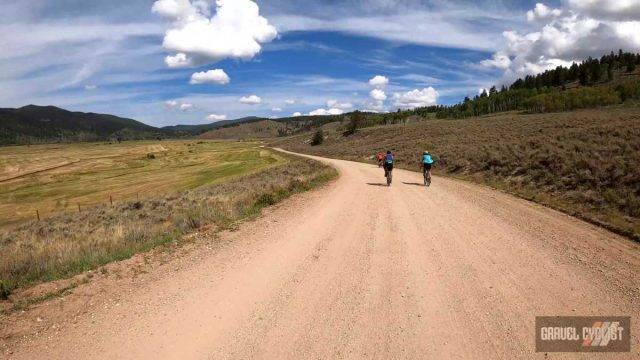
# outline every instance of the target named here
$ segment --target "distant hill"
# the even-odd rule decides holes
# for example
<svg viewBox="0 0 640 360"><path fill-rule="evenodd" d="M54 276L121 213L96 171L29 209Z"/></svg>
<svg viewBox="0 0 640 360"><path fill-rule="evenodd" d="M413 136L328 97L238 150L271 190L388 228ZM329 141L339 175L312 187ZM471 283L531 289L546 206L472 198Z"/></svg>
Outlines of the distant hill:
<svg viewBox="0 0 640 360"><path fill-rule="evenodd" d="M156 128L131 119L123 118L111 115L91 113L73 112L51 106L43 106L29 105L18 109L4 108L0 109L0 145L21 144L43 142L57 142L96 141L114 139L132 140L137 139L148 139L166 136L166 133Z"/></svg>
<svg viewBox="0 0 640 360"><path fill-rule="evenodd" d="M281 135L286 128L286 124L271 120L258 120L260 121L255 121L231 124L208 131L198 136L200 139L247 139L272 138Z"/></svg>
<svg viewBox="0 0 640 360"><path fill-rule="evenodd" d="M179 125L163 127L162 130L184 135L193 135L191 136L199 135L211 130L228 126L233 125L255 122L264 120L266 119L258 117L252 116L238 119L230 120L226 120L215 122L209 124L193 125Z"/></svg>

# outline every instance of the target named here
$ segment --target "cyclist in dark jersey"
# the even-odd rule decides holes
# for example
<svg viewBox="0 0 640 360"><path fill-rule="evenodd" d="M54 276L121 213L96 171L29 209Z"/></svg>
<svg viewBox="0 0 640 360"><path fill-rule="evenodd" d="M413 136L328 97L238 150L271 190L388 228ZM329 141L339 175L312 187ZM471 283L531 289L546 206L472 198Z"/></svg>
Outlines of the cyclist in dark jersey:
<svg viewBox="0 0 640 360"><path fill-rule="evenodd" d="M391 151L387 151L387 153L385 156L383 165L385 172L385 177L387 177L389 171L390 173L393 169L394 157Z"/></svg>

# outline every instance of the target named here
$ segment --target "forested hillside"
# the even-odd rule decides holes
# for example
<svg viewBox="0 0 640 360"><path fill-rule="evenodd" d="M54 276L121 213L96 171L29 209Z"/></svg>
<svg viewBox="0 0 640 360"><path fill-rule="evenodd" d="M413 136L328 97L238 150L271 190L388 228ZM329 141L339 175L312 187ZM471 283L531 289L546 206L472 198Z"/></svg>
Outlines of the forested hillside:
<svg viewBox="0 0 640 360"><path fill-rule="evenodd" d="M0 145L40 143L41 142L69 142L106 140L110 139L117 140L148 139L166 136L163 132L156 128L131 119L122 118L111 115L89 113L73 112L51 106L42 107L42 106L29 105L18 109L0 109Z"/></svg>
<svg viewBox="0 0 640 360"><path fill-rule="evenodd" d="M537 113L565 111L617 104L630 99L640 99L640 75L637 70L640 63L640 54L626 53L621 50L616 54L612 53L599 59L590 58L579 64L575 63L568 68L561 66L537 75L530 75L516 81L509 87L504 86L500 89L493 87L471 99L467 97L461 103L451 106L436 106L416 109L407 112L424 116L434 114L438 118L461 118L515 110Z"/></svg>

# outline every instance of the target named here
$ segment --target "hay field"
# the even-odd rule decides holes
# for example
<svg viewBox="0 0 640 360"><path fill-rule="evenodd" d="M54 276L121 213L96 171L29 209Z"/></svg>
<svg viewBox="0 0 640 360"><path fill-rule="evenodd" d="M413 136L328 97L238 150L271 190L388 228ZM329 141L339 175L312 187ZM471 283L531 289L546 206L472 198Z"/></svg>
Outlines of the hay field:
<svg viewBox="0 0 640 360"><path fill-rule="evenodd" d="M172 192L191 189L204 185L221 182L232 177L258 171L269 166L274 166L284 161L280 156L263 150L255 143L243 143L200 141L140 141L119 144L99 143L4 147L0 149L0 227L35 219L37 210L42 218L66 212L73 212L96 205L110 203L111 198L115 202L153 197Z"/></svg>

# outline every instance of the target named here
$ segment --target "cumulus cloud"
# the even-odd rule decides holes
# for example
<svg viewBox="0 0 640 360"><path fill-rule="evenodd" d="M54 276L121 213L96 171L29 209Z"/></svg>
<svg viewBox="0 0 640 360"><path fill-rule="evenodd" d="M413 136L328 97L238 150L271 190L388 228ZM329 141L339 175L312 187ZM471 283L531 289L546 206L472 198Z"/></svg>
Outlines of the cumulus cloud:
<svg viewBox="0 0 640 360"><path fill-rule="evenodd" d="M185 112L193 110L195 107L193 104L184 102L180 102L176 100L169 100L164 103L166 109L171 110L177 109L184 112Z"/></svg>
<svg viewBox="0 0 640 360"><path fill-rule="evenodd" d="M394 105L399 108L410 109L420 107L432 106L437 104L439 94L433 87L429 87L421 90L416 89L405 93L394 93Z"/></svg>
<svg viewBox="0 0 640 360"><path fill-rule="evenodd" d="M353 108L353 104L346 102L342 103L336 100L331 99L333 100L327 100L327 107L330 108L335 108L343 110L347 110Z"/></svg>
<svg viewBox="0 0 640 360"><path fill-rule="evenodd" d="M298 112L294 112L292 115L293 117L297 117L302 116L302 113Z"/></svg>
<svg viewBox="0 0 640 360"><path fill-rule="evenodd" d="M218 84L222 85L227 84L231 81L229 77L222 69L215 69L204 72L194 73L191 77L190 84L203 84L207 83L214 84Z"/></svg>
<svg viewBox="0 0 640 360"><path fill-rule="evenodd" d="M296 101L291 99L286 99L285 102L285 104L289 105L293 105L296 104Z"/></svg>
<svg viewBox="0 0 640 360"><path fill-rule="evenodd" d="M387 99L387 95L386 94L383 90L378 89L374 89L370 92L370 96L373 100L380 101L384 101Z"/></svg>
<svg viewBox="0 0 640 360"><path fill-rule="evenodd" d="M195 65L211 62L216 62L226 58L239 59L251 59L261 51L262 44L272 41L278 34L276 28L270 24L267 19L260 15L258 5L252 0L217 0L215 15L210 17L209 1L200 0L157 0L152 7L152 11L173 21L170 29L166 32L163 43L164 49L176 55L167 57L166 61L168 65L173 67Z"/></svg>
<svg viewBox="0 0 640 360"><path fill-rule="evenodd" d="M194 105L190 103L181 103L179 107L180 110L185 112L190 111L194 109Z"/></svg>
<svg viewBox="0 0 640 360"><path fill-rule="evenodd" d="M211 114L207 116L207 120L214 122L217 121L222 121L227 119L227 116L225 115Z"/></svg>
<svg viewBox="0 0 640 360"><path fill-rule="evenodd" d="M370 85L377 88L382 88L386 87L389 83L389 79L386 76L378 75L369 80L369 85Z"/></svg>
<svg viewBox="0 0 640 360"><path fill-rule="evenodd" d="M255 95L251 95L249 96L245 96L239 99L239 102L244 104L251 105L256 105L261 104L262 100L259 96Z"/></svg>
<svg viewBox="0 0 640 360"><path fill-rule="evenodd" d="M170 55L165 57L165 63L168 67L173 68L184 68L193 66L193 64L192 60L188 58L186 54L182 53L179 53L175 55Z"/></svg>
<svg viewBox="0 0 640 360"><path fill-rule="evenodd" d="M640 20L640 1L634 0L567 0L567 4L570 9L594 18L618 20Z"/></svg>
<svg viewBox="0 0 640 360"><path fill-rule="evenodd" d="M509 56L502 52L496 52L491 59L481 61L481 65L485 67L492 68L496 68L504 70L508 69L511 64L511 60Z"/></svg>
<svg viewBox="0 0 640 360"><path fill-rule="evenodd" d="M554 9L547 6L541 3L537 3L533 9L528 11L526 15L529 22L540 21L560 16L562 13L562 9Z"/></svg>
<svg viewBox="0 0 640 360"><path fill-rule="evenodd" d="M537 31L522 34L516 31L504 31L505 46L491 58L480 63L483 65L505 69L504 81L511 81L518 77L542 72L560 66L569 66L574 62L579 62L590 56L597 57L620 48L630 51L640 51L640 2L628 0L566 0L558 13L546 7L537 6L532 12L537 19L547 12L551 14Z"/></svg>
<svg viewBox="0 0 640 360"><path fill-rule="evenodd" d="M309 112L310 117L311 116L330 115L340 115L344 113L344 111L340 109L334 108L326 109L322 108Z"/></svg>
<svg viewBox="0 0 640 360"><path fill-rule="evenodd" d="M281 112L282 110L282 108L278 107L274 107L273 109L272 107L272 112Z"/></svg>

